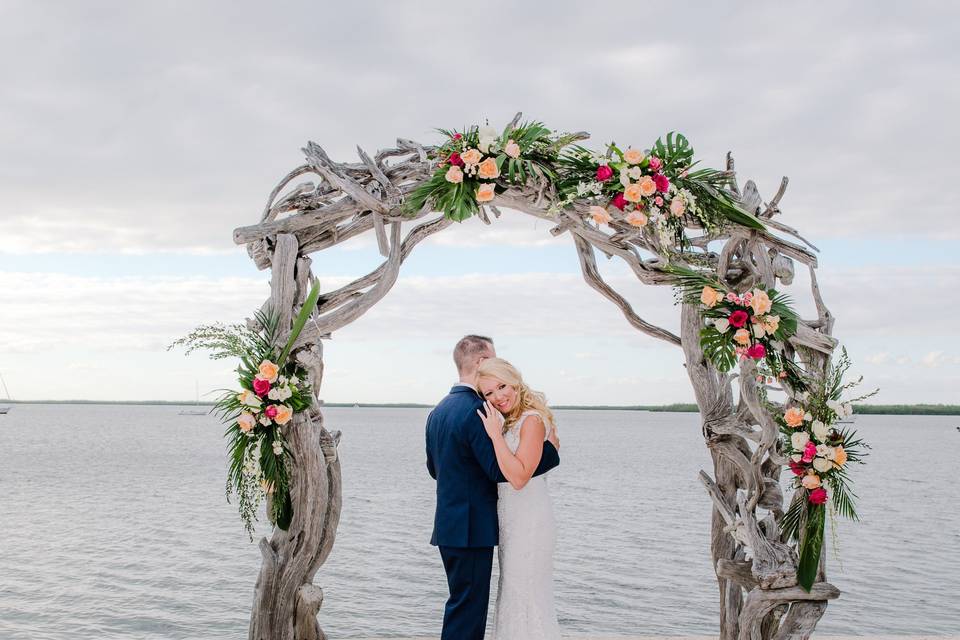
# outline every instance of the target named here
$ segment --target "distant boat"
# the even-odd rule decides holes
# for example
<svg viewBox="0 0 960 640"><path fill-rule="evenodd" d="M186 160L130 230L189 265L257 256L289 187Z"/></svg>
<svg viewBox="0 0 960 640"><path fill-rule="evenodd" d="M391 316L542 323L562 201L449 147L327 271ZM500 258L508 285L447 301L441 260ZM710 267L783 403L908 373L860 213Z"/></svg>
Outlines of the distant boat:
<svg viewBox="0 0 960 640"><path fill-rule="evenodd" d="M0 375L0 384L2 384L6 396L7 402L11 400L9 391L1 374ZM0 407L0 415L7 414L12 407L6 406L8 407Z"/></svg>
<svg viewBox="0 0 960 640"><path fill-rule="evenodd" d="M178 415L207 415L209 411L197 408L192 409L184 409L178 412ZM194 406L199 408L199 385L198 380L195 385L195 401Z"/></svg>

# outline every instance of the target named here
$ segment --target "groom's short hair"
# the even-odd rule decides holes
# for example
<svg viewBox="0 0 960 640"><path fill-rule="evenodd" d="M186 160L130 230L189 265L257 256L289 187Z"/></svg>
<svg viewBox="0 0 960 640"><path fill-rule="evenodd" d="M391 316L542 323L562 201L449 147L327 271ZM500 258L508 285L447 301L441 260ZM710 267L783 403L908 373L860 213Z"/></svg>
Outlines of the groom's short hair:
<svg viewBox="0 0 960 640"><path fill-rule="evenodd" d="M493 346L493 340L488 337L476 335L467 335L460 339L456 345L453 352L454 359L458 372L463 373L467 369L478 354Z"/></svg>

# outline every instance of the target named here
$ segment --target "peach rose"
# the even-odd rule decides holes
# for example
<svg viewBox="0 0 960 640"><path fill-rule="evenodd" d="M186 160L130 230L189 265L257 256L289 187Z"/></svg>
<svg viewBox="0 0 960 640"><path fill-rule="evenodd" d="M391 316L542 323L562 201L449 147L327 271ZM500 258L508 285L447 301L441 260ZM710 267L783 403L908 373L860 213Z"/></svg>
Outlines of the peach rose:
<svg viewBox="0 0 960 640"><path fill-rule="evenodd" d="M670 205L670 213L676 217L679 217L683 215L685 211L685 204L681 198L676 197L671 200Z"/></svg>
<svg viewBox="0 0 960 640"><path fill-rule="evenodd" d="M643 152L639 150L630 148L624 152L623 156L625 161L629 164L635 165L640 164L644 160L645 156Z"/></svg>
<svg viewBox="0 0 960 640"><path fill-rule="evenodd" d="M717 303L723 299L723 294L722 294L709 286L705 286L702 291L700 299L704 305L710 308L714 307Z"/></svg>
<svg viewBox="0 0 960 640"><path fill-rule="evenodd" d="M642 227L647 224L648 220L647 216L642 211L634 210L628 213L625 218L626 222L635 227Z"/></svg>
<svg viewBox="0 0 960 640"><path fill-rule="evenodd" d="M638 183L641 192L643 196L651 196L657 191L657 187L655 182L651 176L643 176Z"/></svg>
<svg viewBox="0 0 960 640"><path fill-rule="evenodd" d="M258 370L260 378L267 380L272 383L276 381L279 370L279 366L268 360L264 360L259 366Z"/></svg>
<svg viewBox="0 0 960 640"><path fill-rule="evenodd" d="M476 198L477 202L488 202L493 200L495 196L495 185L492 183L485 183L479 187L476 193Z"/></svg>
<svg viewBox="0 0 960 640"><path fill-rule="evenodd" d="M515 141L511 139L504 148L504 153L508 156L512 158L518 158L521 153L521 148Z"/></svg>
<svg viewBox="0 0 960 640"><path fill-rule="evenodd" d="M471 148L465 152L460 155L461 161L462 159L465 164L470 165L476 164L481 161L482 155L479 150Z"/></svg>
<svg viewBox="0 0 960 640"><path fill-rule="evenodd" d="M642 200L643 193L639 183L637 183L627 185L624 191L624 199L629 202L638 203Z"/></svg>
<svg viewBox="0 0 960 640"><path fill-rule="evenodd" d="M750 333L748 330L741 328L734 334L734 340L741 345L745 346L749 344L751 340Z"/></svg>
<svg viewBox="0 0 960 640"><path fill-rule="evenodd" d="M590 207L589 212L594 221L598 224L609 224L612 218L605 208L595 205Z"/></svg>
<svg viewBox="0 0 960 640"><path fill-rule="evenodd" d="M841 467L846 463L847 459L847 453L840 444L834 448L834 462L837 467Z"/></svg>
<svg viewBox="0 0 960 640"><path fill-rule="evenodd" d="M796 428L802 426L805 413L802 408L796 407L791 407L784 413L784 421L788 426Z"/></svg>
<svg viewBox="0 0 960 640"><path fill-rule="evenodd" d="M293 413L292 409L286 405L277 405L277 411L276 416L273 418L276 423L281 425L285 424L291 420Z"/></svg>
<svg viewBox="0 0 960 640"><path fill-rule="evenodd" d="M779 327L780 317L777 315L768 315L763 317L762 323L765 330L768 334L772 335L777 331Z"/></svg>
<svg viewBox="0 0 960 640"><path fill-rule="evenodd" d="M238 417L237 422L241 431L245 433L249 432L255 427L256 423L256 419L252 414L248 413L243 413Z"/></svg>
<svg viewBox="0 0 960 640"><path fill-rule="evenodd" d="M754 289L752 293L752 297L749 303L755 314L759 315L767 313L772 308L772 302L765 291L758 289Z"/></svg>
<svg viewBox="0 0 960 640"><path fill-rule="evenodd" d="M801 482L803 487L809 490L815 489L821 486L821 481L819 476L814 473L809 473L803 477Z"/></svg>
<svg viewBox="0 0 960 640"><path fill-rule="evenodd" d="M480 163L478 169L478 174L480 178L491 179L499 177L500 172L495 159L493 158L488 158Z"/></svg>
<svg viewBox="0 0 960 640"><path fill-rule="evenodd" d="M459 166L453 165L448 170L445 175L445 179L449 182L455 184L463 182L463 172Z"/></svg>

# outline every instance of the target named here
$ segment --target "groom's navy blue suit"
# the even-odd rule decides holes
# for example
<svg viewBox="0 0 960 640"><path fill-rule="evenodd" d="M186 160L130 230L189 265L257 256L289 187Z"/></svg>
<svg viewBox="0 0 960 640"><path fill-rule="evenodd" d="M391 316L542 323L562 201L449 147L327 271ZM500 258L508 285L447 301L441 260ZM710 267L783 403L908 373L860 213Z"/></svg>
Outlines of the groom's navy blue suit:
<svg viewBox="0 0 960 640"><path fill-rule="evenodd" d="M466 385L456 385L428 416L426 428L427 470L437 482L437 503L431 544L439 547L447 577L450 594L444 613L442 640L483 640L488 608L493 549L498 544L497 483L506 481L498 466L493 446L477 413L484 403L476 391ZM559 465L559 454L550 442L545 442L542 458L534 475L539 475Z"/></svg>

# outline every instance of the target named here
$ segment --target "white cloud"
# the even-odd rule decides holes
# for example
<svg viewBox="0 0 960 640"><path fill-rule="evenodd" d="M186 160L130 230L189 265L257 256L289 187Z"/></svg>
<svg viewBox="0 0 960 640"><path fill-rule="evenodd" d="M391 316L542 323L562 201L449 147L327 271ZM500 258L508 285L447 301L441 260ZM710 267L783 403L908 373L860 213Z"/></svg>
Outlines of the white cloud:
<svg viewBox="0 0 960 640"><path fill-rule="evenodd" d="M845 3L823 13L786 6L719 8L689 5L658 6L658 21L683 27L650 31L642 44L617 44L602 36L646 15L648 8L623 0L600 12L579 3L554 3L548 13L538 6L494 1L481 7L386 4L371 13L365 5L292 3L297 19L278 23L271 7L213 2L194 7L187 23L178 5L110 5L109 16L86 6L17 3L0 26L0 56L23 63L9 67L0 94L0 230L6 251L100 252L169 250L218 251L229 247L232 228L254 222L274 182L301 161L299 149L308 138L320 141L335 158L353 162L356 143L370 150L390 145L397 136L434 141L434 126L459 126L487 118L498 125L519 108L561 130L591 129L595 146L611 140L643 146L670 129L686 130L706 164L719 165L728 149L735 151L742 177L753 177L769 197L784 173L793 179L783 206L786 220L815 238L860 233L960 237L957 195L950 189L952 149L960 145L952 114L960 108L960 88L947 81L960 55L952 42L958 8L942 3L923 3L916 9L877 12L868 2ZM475 78L447 39L422 36L449 31L451 24L497 24L483 36L487 49L512 53L484 59L484 73L499 80L501 90L476 99ZM481 234L482 241L515 242L503 226ZM575 47L557 33L570 34L572 24L583 37ZM324 24L337 24L316 38L316 19L322 11ZM167 36L175 28L179 45L171 49Z"/></svg>
<svg viewBox="0 0 960 640"><path fill-rule="evenodd" d="M882 352L869 355L863 360L869 364L880 365L890 362L891 358L890 354L886 352Z"/></svg>

